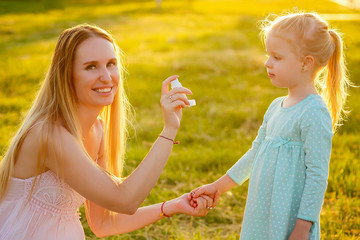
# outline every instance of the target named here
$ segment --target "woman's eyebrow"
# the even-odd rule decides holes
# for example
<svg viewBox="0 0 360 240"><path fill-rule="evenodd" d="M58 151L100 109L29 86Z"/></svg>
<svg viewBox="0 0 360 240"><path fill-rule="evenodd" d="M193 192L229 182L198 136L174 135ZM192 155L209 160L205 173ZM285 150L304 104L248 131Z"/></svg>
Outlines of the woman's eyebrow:
<svg viewBox="0 0 360 240"><path fill-rule="evenodd" d="M83 65L92 64L98 63L98 61L88 61L84 63L83 64ZM111 61L115 61L118 59L115 58L111 58L110 60L109 58L107 62Z"/></svg>
<svg viewBox="0 0 360 240"><path fill-rule="evenodd" d="M84 65L97 63L97 61L88 61L84 63L82 64Z"/></svg>

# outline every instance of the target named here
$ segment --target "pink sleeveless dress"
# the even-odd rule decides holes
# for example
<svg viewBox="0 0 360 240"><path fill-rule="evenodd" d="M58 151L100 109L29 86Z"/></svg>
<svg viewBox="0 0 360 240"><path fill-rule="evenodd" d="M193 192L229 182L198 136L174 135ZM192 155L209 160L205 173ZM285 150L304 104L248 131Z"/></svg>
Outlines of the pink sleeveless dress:
<svg viewBox="0 0 360 240"><path fill-rule="evenodd" d="M85 199L67 184L59 179L55 173L51 171L47 171L38 176L30 201L27 203L32 186L35 177L24 179L12 178L9 186L8 193L0 203L0 240L46 240L50 239L55 240L81 240L85 239L83 228L79 220L78 208L85 202Z"/></svg>

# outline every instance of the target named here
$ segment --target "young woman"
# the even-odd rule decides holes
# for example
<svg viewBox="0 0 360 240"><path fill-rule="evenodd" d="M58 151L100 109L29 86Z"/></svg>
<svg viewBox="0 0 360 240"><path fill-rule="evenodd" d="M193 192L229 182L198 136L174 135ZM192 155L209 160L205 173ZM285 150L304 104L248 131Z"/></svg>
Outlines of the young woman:
<svg viewBox="0 0 360 240"><path fill-rule="evenodd" d="M86 214L89 225L94 233L99 236L104 236L128 232L140 228L164 217L180 212L196 216L206 215L208 208L212 206L212 199L208 197L199 200L199 207L195 208L190 206L185 195L168 202L138 209L155 184L165 165L173 146L174 140L180 125L182 110L188 102L184 94L191 94L191 90L184 88L176 88L170 91L167 85L178 76L171 76L162 83L161 104L164 116L164 129L145 158L132 174L124 179L120 178L126 141L127 112L129 105L123 88L122 71L118 48L113 38L106 32L100 28L88 25L81 25L65 30L59 37L48 73L30 111L12 141L1 163L0 174L0 239L84 239L84 232L78 217L77 210L80 205L85 203Z"/></svg>

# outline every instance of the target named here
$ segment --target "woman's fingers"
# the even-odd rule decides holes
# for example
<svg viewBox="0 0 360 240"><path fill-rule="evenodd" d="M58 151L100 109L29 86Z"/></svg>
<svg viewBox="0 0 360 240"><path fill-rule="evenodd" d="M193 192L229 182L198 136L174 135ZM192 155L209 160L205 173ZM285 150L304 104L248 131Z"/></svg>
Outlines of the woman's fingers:
<svg viewBox="0 0 360 240"><path fill-rule="evenodd" d="M180 93L177 93L170 95L169 98L172 102L174 102L178 100L184 101L183 102L187 105L189 105L190 104L186 96L186 95Z"/></svg>
<svg viewBox="0 0 360 240"><path fill-rule="evenodd" d="M193 200L192 201L191 199L190 204L193 208L196 208L197 206L197 202Z"/></svg>
<svg viewBox="0 0 360 240"><path fill-rule="evenodd" d="M161 96L165 96L169 91L169 87L168 86L170 83L172 81L179 77L178 75L174 75L167 78L167 79L163 81L162 86L161 92Z"/></svg>
<svg viewBox="0 0 360 240"><path fill-rule="evenodd" d="M168 92L169 95L178 94L176 93L189 94L187 95L192 94L192 91L189 89L185 87L177 87L173 89Z"/></svg>
<svg viewBox="0 0 360 240"><path fill-rule="evenodd" d="M174 89L173 89L165 95L163 96L162 97L160 101L162 106L166 109L172 109L180 106L184 108L185 106L190 104L185 94L192 94L192 93L189 89L181 87L182 88L178 87Z"/></svg>
<svg viewBox="0 0 360 240"><path fill-rule="evenodd" d="M181 99L179 100L183 100L186 103L188 103L188 101L186 97L186 94L192 94L191 90L188 89L183 87L177 87L168 92L167 94L163 95L162 96L160 101L162 104L163 105L169 102L171 103L172 102Z"/></svg>

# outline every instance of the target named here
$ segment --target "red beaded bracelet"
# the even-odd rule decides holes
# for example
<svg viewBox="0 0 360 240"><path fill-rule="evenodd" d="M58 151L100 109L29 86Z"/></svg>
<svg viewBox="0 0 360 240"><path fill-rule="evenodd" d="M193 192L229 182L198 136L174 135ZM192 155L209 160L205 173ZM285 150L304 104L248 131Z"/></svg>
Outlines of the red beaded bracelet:
<svg viewBox="0 0 360 240"><path fill-rule="evenodd" d="M161 206L161 211L160 216L163 217L161 216L169 217L171 216L166 215L163 210L163 207L166 201L164 201Z"/></svg>
<svg viewBox="0 0 360 240"><path fill-rule="evenodd" d="M180 144L180 141L174 141L173 139L165 137L166 136L160 135L158 136L173 142L173 144Z"/></svg>

